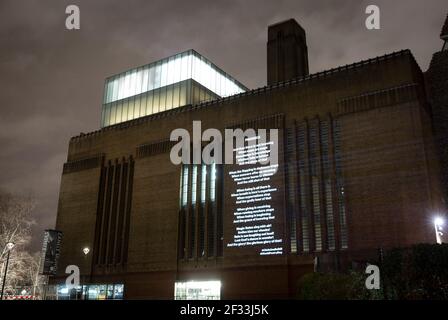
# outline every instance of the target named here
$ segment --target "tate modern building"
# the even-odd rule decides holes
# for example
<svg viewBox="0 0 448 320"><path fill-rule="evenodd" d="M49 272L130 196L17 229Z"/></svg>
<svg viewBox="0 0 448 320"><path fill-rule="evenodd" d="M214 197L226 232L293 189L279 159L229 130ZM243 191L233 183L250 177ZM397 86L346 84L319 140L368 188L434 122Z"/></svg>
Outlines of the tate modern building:
<svg viewBox="0 0 448 320"><path fill-rule="evenodd" d="M99 130L71 138L61 180L56 229L63 234L57 275L51 277L49 294L59 299L263 299L295 297L299 279L309 272L345 272L354 264L375 261L379 248L388 249L420 243L436 243L432 218L446 206L448 172L443 147L444 138L448 136L444 109L448 104L448 49L446 44L433 57L429 70L423 72L408 49L310 74L308 67L308 51L305 31L294 19L269 26L267 41L267 86L251 90L193 49L106 78ZM176 142L170 140L170 132L181 127L192 133L194 121L201 121L202 131L212 127L224 133L226 129L277 129L278 162L274 169L271 164L252 163L209 163L173 164L169 154ZM65 287L65 267L74 264L80 268L81 284L74 294ZM446 24L440 38L447 42L448 32ZM251 152L249 147L243 147L242 154Z"/></svg>

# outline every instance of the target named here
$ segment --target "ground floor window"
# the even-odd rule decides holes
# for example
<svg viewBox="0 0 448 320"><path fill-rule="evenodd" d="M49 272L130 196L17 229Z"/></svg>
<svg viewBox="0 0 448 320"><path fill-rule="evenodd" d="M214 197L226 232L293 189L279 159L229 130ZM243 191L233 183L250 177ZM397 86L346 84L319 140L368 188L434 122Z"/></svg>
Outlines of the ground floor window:
<svg viewBox="0 0 448 320"><path fill-rule="evenodd" d="M124 284L90 284L89 285L77 286L79 287L70 290L64 285L57 285L57 294L56 299L59 300L123 300Z"/></svg>
<svg viewBox="0 0 448 320"><path fill-rule="evenodd" d="M221 281L188 281L184 282L175 282L175 300L220 300L221 296Z"/></svg>

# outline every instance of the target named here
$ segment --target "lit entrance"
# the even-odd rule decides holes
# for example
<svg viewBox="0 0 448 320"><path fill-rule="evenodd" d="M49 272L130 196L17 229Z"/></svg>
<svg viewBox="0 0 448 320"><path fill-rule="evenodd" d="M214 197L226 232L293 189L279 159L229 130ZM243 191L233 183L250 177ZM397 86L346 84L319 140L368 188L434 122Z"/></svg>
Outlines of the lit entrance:
<svg viewBox="0 0 448 320"><path fill-rule="evenodd" d="M221 296L221 281L188 281L184 282L175 282L175 300L220 300Z"/></svg>

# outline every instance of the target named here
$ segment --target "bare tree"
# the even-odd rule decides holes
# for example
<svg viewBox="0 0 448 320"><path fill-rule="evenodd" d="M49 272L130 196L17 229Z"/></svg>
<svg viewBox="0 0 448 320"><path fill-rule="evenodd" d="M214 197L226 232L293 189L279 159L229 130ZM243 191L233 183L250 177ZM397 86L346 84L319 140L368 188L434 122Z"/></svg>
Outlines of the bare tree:
<svg viewBox="0 0 448 320"><path fill-rule="evenodd" d="M45 283L45 276L40 275L40 269L41 257L40 252L37 252L32 255L30 255L30 260L27 269L28 271L27 280L30 284L32 287L32 294L34 297L38 296L42 296L43 287Z"/></svg>
<svg viewBox="0 0 448 320"><path fill-rule="evenodd" d="M0 274L3 276L7 253L6 243L11 242L15 244L14 248L10 254L7 281L5 285L6 289L11 289L22 283L29 281L29 272L30 264L33 258L25 249L31 240L31 226L36 223L32 217L32 212L35 206L34 198L8 193L0 189L0 256L1 270ZM0 275L0 286L2 285L3 277Z"/></svg>

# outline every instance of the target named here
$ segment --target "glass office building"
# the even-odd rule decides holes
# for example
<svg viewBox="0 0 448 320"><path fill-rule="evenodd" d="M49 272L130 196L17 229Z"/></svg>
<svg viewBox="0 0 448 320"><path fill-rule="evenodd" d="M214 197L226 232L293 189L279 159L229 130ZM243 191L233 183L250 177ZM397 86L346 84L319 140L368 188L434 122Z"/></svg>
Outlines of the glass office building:
<svg viewBox="0 0 448 320"><path fill-rule="evenodd" d="M184 52L107 78L105 82L101 126L104 127L179 107L228 96L247 91L246 87L220 69L204 57L192 49Z"/></svg>

